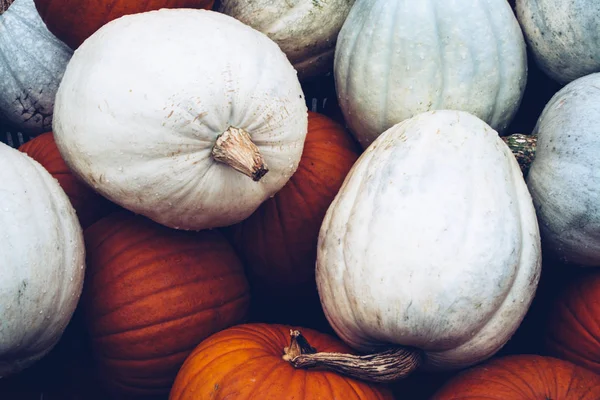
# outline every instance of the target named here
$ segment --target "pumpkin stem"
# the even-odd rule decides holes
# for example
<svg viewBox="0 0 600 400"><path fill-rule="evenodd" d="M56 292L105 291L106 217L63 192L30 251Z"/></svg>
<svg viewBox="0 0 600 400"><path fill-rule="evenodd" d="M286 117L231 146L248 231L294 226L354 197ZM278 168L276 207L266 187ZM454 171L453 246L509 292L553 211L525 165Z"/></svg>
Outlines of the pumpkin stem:
<svg viewBox="0 0 600 400"><path fill-rule="evenodd" d="M259 181L269 170L257 146L253 143L249 134L245 130L233 127L230 127L218 137L212 151L212 157L217 161L222 162L230 166L236 170L250 177L255 181Z"/></svg>
<svg viewBox="0 0 600 400"><path fill-rule="evenodd" d="M10 7L14 0L0 0L0 15L1 15L6 11L7 11L9 7Z"/></svg>
<svg viewBox="0 0 600 400"><path fill-rule="evenodd" d="M501 137L509 147L515 156L520 166L524 176L526 176L532 163L535 158L537 142L537 135L526 135L517 133L512 135Z"/></svg>
<svg viewBox="0 0 600 400"><path fill-rule="evenodd" d="M291 330L291 345L285 348L283 358L296 368L303 368L320 367L350 377L370 382L385 383L392 382L404 378L417 369L422 361L421 352L415 349L403 348L390 349L382 352L368 355L357 355L338 353L317 352L308 342L298 330Z"/></svg>

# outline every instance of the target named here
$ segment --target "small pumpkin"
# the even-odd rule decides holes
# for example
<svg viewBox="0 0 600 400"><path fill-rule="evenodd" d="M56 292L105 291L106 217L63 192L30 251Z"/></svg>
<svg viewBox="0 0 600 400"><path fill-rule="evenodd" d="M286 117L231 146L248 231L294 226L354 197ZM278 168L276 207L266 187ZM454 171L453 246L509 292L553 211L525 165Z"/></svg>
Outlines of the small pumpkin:
<svg viewBox="0 0 600 400"><path fill-rule="evenodd" d="M134 14L164 8L178 8L211 9L215 0L154 0L145 2L126 0L101 0L89 1L67 0L35 0L35 4L40 15L50 31L73 49L77 48L90 36L101 27L111 21L125 15Z"/></svg>
<svg viewBox="0 0 600 400"><path fill-rule="evenodd" d="M226 239L217 231L187 232L173 230L157 224L141 216L119 211L99 221L85 231L85 236L89 268L82 299L84 314L94 352L103 378L115 392L123 394L156 395L167 393L181 365L187 356L200 341L218 331L246 320L249 302L249 289L241 262Z"/></svg>
<svg viewBox="0 0 600 400"><path fill-rule="evenodd" d="M111 211L116 209L116 206L105 199L95 192L90 187L74 176L63 160L56 145L52 132L47 132L21 145L18 149L25 153L40 163L53 177L57 179L60 185L70 199L71 203L75 209L82 228L86 228L104 216L108 215Z"/></svg>
<svg viewBox="0 0 600 400"><path fill-rule="evenodd" d="M494 360L465 372L447 382L430 400L451 400L474 399L505 400L510 399L595 400L600 398L600 376L590 371L568 362L553 358L534 355L513 355Z"/></svg>
<svg viewBox="0 0 600 400"><path fill-rule="evenodd" d="M212 11L184 9L164 9L122 17L107 24L93 35L79 48L69 64L56 97L54 133L59 150L73 172L105 197L125 208L173 228L196 230L226 226L239 222L252 214L261 203L282 188L298 166L307 130L307 109L302 91L294 69L277 45L263 34L226 15Z"/></svg>
<svg viewBox="0 0 600 400"><path fill-rule="evenodd" d="M525 43L515 15L506 0L473 1L469 0L444 1L439 0L403 1L375 0L356 0L339 34L334 58L334 72L339 104L349 127L364 149L380 134L395 124L422 112L439 109L452 109L466 111L479 117L501 133L505 131L517 111L524 93L527 77L527 59Z"/></svg>
<svg viewBox="0 0 600 400"><path fill-rule="evenodd" d="M316 77L326 73L332 69L334 53L337 36L355 0L303 0L291 2L282 1L262 0L249 2L245 0L221 0L218 10L239 20L266 34L280 46L298 72L300 80Z"/></svg>
<svg viewBox="0 0 600 400"><path fill-rule="evenodd" d="M0 142L0 225L1 229L0 254L0 378L22 371L41 359L56 345L72 317L81 294L85 269L85 253L82 230L74 210L67 196L55 179L37 162L25 154Z"/></svg>
<svg viewBox="0 0 600 400"><path fill-rule="evenodd" d="M0 4L0 81L2 85L0 92L0 118L29 136L36 136L51 129L55 95L64 72L73 52L69 47L49 32L39 15L32 0L2 0Z"/></svg>
<svg viewBox="0 0 600 400"><path fill-rule="evenodd" d="M229 328L211 336L198 345L189 356L180 370L170 393L169 400L206 400L243 399L252 400L267 399L290 400L302 398L307 399L338 400L375 400L394 399L387 388L358 381L330 372L317 369L306 371L296 370L284 359L291 354L301 350L297 341L290 345L290 326L271 324L246 324ZM303 329L306 338L321 349L328 351L350 351L343 343L333 337L311 329Z"/></svg>

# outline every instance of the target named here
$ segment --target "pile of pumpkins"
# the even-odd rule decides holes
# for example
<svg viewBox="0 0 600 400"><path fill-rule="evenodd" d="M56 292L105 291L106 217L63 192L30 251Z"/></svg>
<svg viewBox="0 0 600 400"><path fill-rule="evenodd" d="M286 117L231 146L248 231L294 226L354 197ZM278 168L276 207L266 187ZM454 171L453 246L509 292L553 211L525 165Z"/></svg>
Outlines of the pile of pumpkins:
<svg viewBox="0 0 600 400"><path fill-rule="evenodd" d="M418 0L220 0L182 0L142 2L123 0L0 0L0 116L3 123L31 138L17 149L0 142L0 398L25 399L34 385L29 371L65 368L65 347L77 361L68 368L73 391L57 388L56 398L208 400L213 399L524 399L600 399L600 271L600 202L600 8L595 0ZM327 114L311 107L310 89L326 83L334 87ZM523 346L513 345L520 331L535 325L535 336ZM525 115L533 125L517 132L518 115ZM545 290L540 276L554 277Z"/></svg>

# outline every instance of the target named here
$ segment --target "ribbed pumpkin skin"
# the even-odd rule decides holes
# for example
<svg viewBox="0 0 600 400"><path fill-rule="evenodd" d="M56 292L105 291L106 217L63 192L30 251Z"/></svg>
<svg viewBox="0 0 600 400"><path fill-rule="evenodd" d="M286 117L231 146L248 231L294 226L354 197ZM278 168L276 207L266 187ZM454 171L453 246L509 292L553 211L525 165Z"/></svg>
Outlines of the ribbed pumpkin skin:
<svg viewBox="0 0 600 400"><path fill-rule="evenodd" d="M62 158L55 143L52 132L47 132L21 145L18 149L27 154L32 158L39 162L59 183L69 198L77 213L78 218L81 224L84 229L116 209L117 206L107 200L95 192L87 185L74 176Z"/></svg>
<svg viewBox="0 0 600 400"><path fill-rule="evenodd" d="M494 360L484 365L471 369L451 380L434 395L431 400L547 400L596 400L600 398L600 376L590 371L568 362L549 357L545 357L534 355L516 355Z"/></svg>
<svg viewBox="0 0 600 400"><path fill-rule="evenodd" d="M230 328L214 335L202 342L190 355L179 372L170 394L169 400L327 400L393 400L392 394L386 389L344 377L337 374L316 369L309 370L295 369L286 361L282 359L283 350L290 342L290 325L247 324ZM348 348L335 338L310 329L301 329L303 334L313 347L320 351L349 352Z"/></svg>
<svg viewBox="0 0 600 400"><path fill-rule="evenodd" d="M94 350L103 374L119 392L149 395L167 393L182 363L197 344L215 332L245 321L249 302L249 290L241 262L230 245L218 231L185 232L168 229L141 217L122 212L113 214L99 221L85 231L89 270L85 283L83 297L84 311Z"/></svg>
<svg viewBox="0 0 600 400"><path fill-rule="evenodd" d="M92 1L70 0L35 0L36 6L41 17L50 31L74 50L97 30L107 23L122 16L165 8L182 8L211 9L215 0L149 0L145 1L127 0L96 0Z"/></svg>
<svg viewBox="0 0 600 400"><path fill-rule="evenodd" d="M577 279L570 284L559 296L551 311L547 328L546 347L550 355L570 361L600 374L600 343L598 339L600 335L600 274L594 274Z"/></svg>

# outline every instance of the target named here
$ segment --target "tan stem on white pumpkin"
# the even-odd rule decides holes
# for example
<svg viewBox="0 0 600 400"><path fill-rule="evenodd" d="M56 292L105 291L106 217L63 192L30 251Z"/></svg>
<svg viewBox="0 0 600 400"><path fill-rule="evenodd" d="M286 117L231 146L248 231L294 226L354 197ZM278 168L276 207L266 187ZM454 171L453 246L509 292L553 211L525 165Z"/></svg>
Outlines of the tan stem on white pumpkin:
<svg viewBox="0 0 600 400"><path fill-rule="evenodd" d="M15 0L0 0L0 15L2 15L5 11L9 10L8 9L14 1Z"/></svg>
<svg viewBox="0 0 600 400"><path fill-rule="evenodd" d="M532 163L535 158L537 142L537 135L532 135L518 134L519 133L503 137L502 136L503 141L507 144L515 156L520 166L524 176L526 176Z"/></svg>
<svg viewBox="0 0 600 400"><path fill-rule="evenodd" d="M370 382L386 383L395 381L404 378L413 372L420 366L422 359L421 353L418 349L402 348L390 349L379 353L364 355L356 355L340 353L317 352L298 330L290 330L291 340L290 346L285 348L283 358L296 368L306 368L317 367L336 372L342 375Z"/></svg>
<svg viewBox="0 0 600 400"><path fill-rule="evenodd" d="M236 170L252 178L254 181L258 181L268 172L268 168L257 146L253 143L249 134L245 130L233 127L230 127L218 137L212 151L212 157L217 161L222 162L230 166Z"/></svg>

